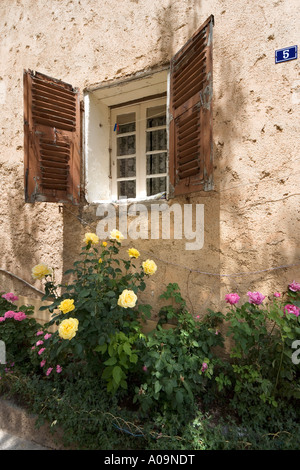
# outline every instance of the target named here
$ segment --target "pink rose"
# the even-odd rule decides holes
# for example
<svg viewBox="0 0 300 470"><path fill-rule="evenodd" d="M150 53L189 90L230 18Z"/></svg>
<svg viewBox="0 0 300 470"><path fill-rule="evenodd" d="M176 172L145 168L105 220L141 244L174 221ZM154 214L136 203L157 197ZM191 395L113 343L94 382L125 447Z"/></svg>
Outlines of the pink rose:
<svg viewBox="0 0 300 470"><path fill-rule="evenodd" d="M39 356L40 355L45 351L45 348L41 348L38 352Z"/></svg>
<svg viewBox="0 0 300 470"><path fill-rule="evenodd" d="M225 298L226 302L232 305L233 305L239 302L240 298L240 296L236 293L232 293L225 295Z"/></svg>
<svg viewBox="0 0 300 470"><path fill-rule="evenodd" d="M4 315L5 318L14 318L15 312L13 311L7 311Z"/></svg>
<svg viewBox="0 0 300 470"><path fill-rule="evenodd" d="M40 340L36 342L36 346L39 346L45 343L41 340Z"/></svg>
<svg viewBox="0 0 300 470"><path fill-rule="evenodd" d="M46 361L45 359L40 362L40 367L43 367L45 365Z"/></svg>
<svg viewBox="0 0 300 470"><path fill-rule="evenodd" d="M36 333L37 336L42 335L45 333L41 330Z"/></svg>
<svg viewBox="0 0 300 470"><path fill-rule="evenodd" d="M249 302L253 304L260 305L263 301L265 298L266 297L262 294L258 292L248 292L247 294L249 297Z"/></svg>
<svg viewBox="0 0 300 470"><path fill-rule="evenodd" d="M44 337L45 340L49 339L52 335L52 334L47 333Z"/></svg>
<svg viewBox="0 0 300 470"><path fill-rule="evenodd" d="M56 371L57 373L61 373L62 371L62 367L59 365L56 366Z"/></svg>
<svg viewBox="0 0 300 470"><path fill-rule="evenodd" d="M16 312L14 316L14 319L18 321L22 321L22 320L26 319L26 314L23 312Z"/></svg>
<svg viewBox="0 0 300 470"><path fill-rule="evenodd" d="M296 306L292 304L287 304L284 308L284 314L293 314L298 317L300 314L300 309Z"/></svg>
<svg viewBox="0 0 300 470"><path fill-rule="evenodd" d="M290 284L288 285L290 286L288 286L291 291L295 292L300 291L300 283L298 283L294 281Z"/></svg>
<svg viewBox="0 0 300 470"><path fill-rule="evenodd" d="M148 368L147 370L147 366L143 366L142 370L143 368L143 371L147 372Z"/></svg>
<svg viewBox="0 0 300 470"><path fill-rule="evenodd" d="M282 295L278 292L275 292L274 295L274 297L278 298Z"/></svg>
<svg viewBox="0 0 300 470"><path fill-rule="evenodd" d="M50 367L50 369L49 367L46 373L47 376L49 376L53 369L53 368Z"/></svg>
<svg viewBox="0 0 300 470"><path fill-rule="evenodd" d="M5 321L5 317L0 317L0 322L1 322Z"/></svg>
<svg viewBox="0 0 300 470"><path fill-rule="evenodd" d="M8 294L3 294L2 297L3 298L10 302L12 302L12 303L18 300L18 296L16 296L12 293L6 293Z"/></svg>
<svg viewBox="0 0 300 470"><path fill-rule="evenodd" d="M205 372L205 369L206 371L208 367L207 363L203 362L202 365L201 371L204 372Z"/></svg>

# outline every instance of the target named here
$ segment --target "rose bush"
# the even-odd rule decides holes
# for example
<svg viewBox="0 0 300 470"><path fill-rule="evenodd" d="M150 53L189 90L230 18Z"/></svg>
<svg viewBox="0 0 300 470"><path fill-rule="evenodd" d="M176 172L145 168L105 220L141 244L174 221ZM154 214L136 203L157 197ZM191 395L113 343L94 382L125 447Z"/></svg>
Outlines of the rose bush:
<svg viewBox="0 0 300 470"><path fill-rule="evenodd" d="M58 362L66 368L68 359L72 356L74 361L85 361L90 373L96 373L106 381L110 390L115 392L122 383L124 389L124 382L136 366L135 356L129 354L128 344L131 351L138 347L134 344L140 337L140 320L150 312L150 306L141 304L138 300L138 292L144 290L146 286L145 279L156 272L157 266L151 259L146 261L146 270L143 264L138 268L133 264L141 254L134 248L127 249L126 259L119 259L122 240L125 238L119 230L112 230L108 241L100 242L99 238L94 233L86 233L79 260L74 263L74 268L69 270L65 274L71 276L71 282L57 287L50 279L50 288L46 281L45 285L47 293L44 298L48 299L55 297L52 304L48 308L52 314L52 318L47 326L57 325L58 331L53 335L47 349L48 359L47 363ZM119 345L119 354L112 359L112 344L118 344L120 332L126 337L125 345ZM58 295L58 288L62 289L63 293ZM108 363L112 369L107 370ZM126 363L126 374L124 368ZM126 362L129 356L130 360Z"/></svg>
<svg viewBox="0 0 300 470"><path fill-rule="evenodd" d="M293 341L300 337L300 323L299 318L300 310L295 301L291 302L294 298L294 294L298 291L298 283L294 282L289 285L288 291L283 294L275 292L267 305L265 301L266 296L259 292L247 292L249 301L239 306L232 299L238 298L238 294L230 294L230 301L226 295L224 299L232 305L226 316L229 325L227 334L232 338L233 342L230 353L232 361L231 378L228 382L229 387L233 386L236 394L235 399L236 406L243 407L241 397L250 397L253 402L254 390L256 394L255 398L269 403L273 406L278 406L278 397L291 396L300 398L299 370L292 360L293 349L292 345ZM244 404L248 402L248 398L244 398Z"/></svg>

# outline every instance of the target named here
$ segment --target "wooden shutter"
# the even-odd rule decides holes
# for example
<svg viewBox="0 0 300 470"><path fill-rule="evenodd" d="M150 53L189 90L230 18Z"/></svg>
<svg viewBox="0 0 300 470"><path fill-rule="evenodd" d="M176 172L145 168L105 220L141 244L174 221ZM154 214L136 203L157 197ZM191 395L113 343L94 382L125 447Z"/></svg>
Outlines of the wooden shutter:
<svg viewBox="0 0 300 470"><path fill-rule="evenodd" d="M170 87L170 111L169 146L170 194L175 196L201 190L210 190L213 186L212 106L212 41L213 15L207 20L184 46L171 60Z"/></svg>
<svg viewBox="0 0 300 470"><path fill-rule="evenodd" d="M78 204L80 197L80 107L79 92L70 85L63 82L29 70L24 72L24 152L25 202L33 203L37 201L69 203Z"/></svg>

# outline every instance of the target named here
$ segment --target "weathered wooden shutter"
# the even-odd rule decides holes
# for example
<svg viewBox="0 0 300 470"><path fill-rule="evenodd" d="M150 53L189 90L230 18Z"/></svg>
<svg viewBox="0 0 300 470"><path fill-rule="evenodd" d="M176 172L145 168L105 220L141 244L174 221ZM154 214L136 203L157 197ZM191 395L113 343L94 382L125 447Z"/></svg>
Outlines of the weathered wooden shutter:
<svg viewBox="0 0 300 470"><path fill-rule="evenodd" d="M79 92L70 85L63 82L29 70L24 72L24 152L25 202L57 202L78 204L80 197L80 107Z"/></svg>
<svg viewBox="0 0 300 470"><path fill-rule="evenodd" d="M213 188L213 155L212 132L212 42L213 16L211 16L171 60L170 87L170 111L169 146L170 195L176 195L185 194L201 190L209 190Z"/></svg>

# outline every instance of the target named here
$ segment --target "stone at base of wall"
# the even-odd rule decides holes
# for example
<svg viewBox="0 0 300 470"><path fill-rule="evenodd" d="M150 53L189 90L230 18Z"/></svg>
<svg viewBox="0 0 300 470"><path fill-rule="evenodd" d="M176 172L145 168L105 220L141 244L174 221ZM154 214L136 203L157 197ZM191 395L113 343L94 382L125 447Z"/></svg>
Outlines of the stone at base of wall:
<svg viewBox="0 0 300 470"><path fill-rule="evenodd" d="M49 426L45 425L38 428L36 426L36 416L29 413L23 408L15 404L11 401L2 399L0 397L0 430L8 434L53 450L66 450L62 443L61 437L63 435L59 429L53 436L49 429Z"/></svg>

